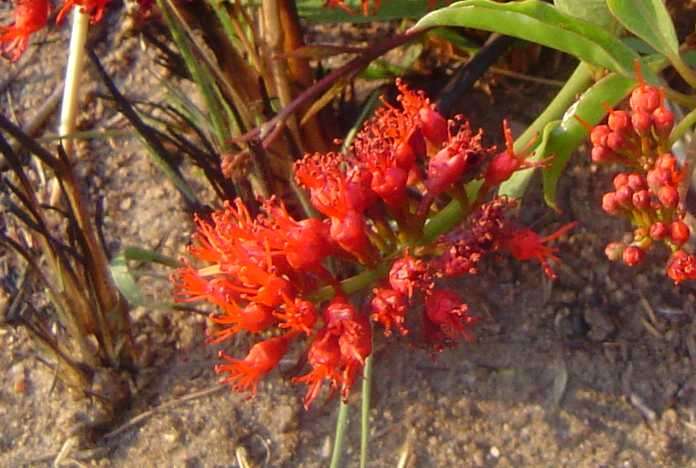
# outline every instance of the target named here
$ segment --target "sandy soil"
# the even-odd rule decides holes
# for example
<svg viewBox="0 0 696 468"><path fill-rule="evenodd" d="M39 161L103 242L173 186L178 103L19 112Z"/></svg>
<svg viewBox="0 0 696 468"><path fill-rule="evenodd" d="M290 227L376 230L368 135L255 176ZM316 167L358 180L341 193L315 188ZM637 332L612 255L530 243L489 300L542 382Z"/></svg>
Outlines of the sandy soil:
<svg viewBox="0 0 696 468"><path fill-rule="evenodd" d="M526 221L553 226L574 219L581 223L569 239L560 243L559 281L548 284L537 265L519 265L505 260L489 263L480 277L456 283L474 310L484 318L475 343L444 352L435 357L401 340L377 338L371 422L370 466L394 466L404 456L408 466L696 466L696 344L695 299L693 286L674 287L662 274L663 255L633 271L606 262L602 252L606 241L620 238L625 226L600 214L599 201L610 180L610 173L590 166L582 153L575 159L561 185L561 217L549 213L532 193L525 212ZM211 368L217 349L204 345L205 318L176 311L136 308L132 314L136 336L148 364L135 379L136 398L131 409L120 416L107 436L92 440L83 430L90 417L89 402L75 400L34 355L24 332L0 327L0 372L6 376L0 394L0 466L48 466L58 457L63 466L238 466L241 457L258 466L327 466L330 454L337 402L319 400L309 413L301 408L302 389L288 382L295 363L288 358L262 386L253 402L218 386ZM176 256L188 239L192 223L173 187L157 172L135 137L87 140L79 144L79 168L92 197L104 197L106 239L113 254L126 245L143 245ZM12 110L20 122L27 122L61 79L67 35L64 30L48 34L42 47L17 65L0 62L0 76L14 77L0 99L3 111ZM111 33L99 50L118 84L131 97L142 97L158 91L151 58L135 37L118 42ZM487 126L495 136L503 114L525 123L550 89L526 86L499 90L493 103L480 94L469 95L465 109L475 125ZM96 86L91 78L85 80L86 104L81 129L125 126L105 102L94 97ZM356 467L359 444L359 386L355 386L345 464ZM166 271L140 278L144 290L166 300ZM55 114L46 126L45 134L56 128ZM225 346L232 354L244 339Z"/></svg>

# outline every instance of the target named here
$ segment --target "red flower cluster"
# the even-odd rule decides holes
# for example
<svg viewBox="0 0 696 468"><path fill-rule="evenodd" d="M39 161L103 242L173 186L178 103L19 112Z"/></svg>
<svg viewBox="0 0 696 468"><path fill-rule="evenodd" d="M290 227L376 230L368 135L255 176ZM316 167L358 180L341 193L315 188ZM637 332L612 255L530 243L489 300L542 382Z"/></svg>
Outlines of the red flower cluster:
<svg viewBox="0 0 696 468"><path fill-rule="evenodd" d="M607 245L606 254L611 261L622 260L626 265L633 266L639 264L645 257L647 251L657 242L667 246L673 255L668 264L667 275L676 282L696 278L696 259L681 249L689 239L692 232L684 221L685 214L680 185L685 176L685 170L670 151L668 140L674 121L673 113L666 108L662 91L658 88L645 84L641 78L638 87L631 93L628 110L611 110L606 124L596 126L591 130L592 160L597 163L619 163L629 167L630 171L618 173L613 180L614 189L603 196L601 208L610 215L627 218L633 225L633 239L630 243L614 242Z"/></svg>
<svg viewBox="0 0 696 468"><path fill-rule="evenodd" d="M49 0L15 0L14 23L9 26L0 26L0 48L2 55L7 57L12 61L18 60L26 49L31 35L46 27L48 22L48 16L51 6ZM91 22L95 23L100 21L110 0L64 0L57 16L56 23L61 23L66 15L76 6L80 7L84 12L90 15ZM152 6L152 0L137 0L143 12Z"/></svg>
<svg viewBox="0 0 696 468"><path fill-rule="evenodd" d="M221 353L224 362L215 368L235 389L255 392L257 382L278 364L291 345L308 339L307 362L311 370L293 380L308 386L304 402L308 408L326 382L331 393L338 391L345 400L373 347L370 320L383 326L385 335L411 333L408 313L416 301L423 301L422 337L437 350L462 339L473 340L473 327L478 321L457 293L439 284L442 278L475 273L484 255L507 253L521 261L539 261L550 278L554 276L549 264L556 251L545 244L568 230L568 226L545 238L511 221L507 215L515 202L498 196L486 202L488 192L526 164L524 156L513 153L508 126L504 126L508 143L503 153L482 144L482 131L474 132L461 116L449 121L440 115L423 93L415 93L398 81L398 106L384 104L358 133L349 153L308 154L294 165L294 174L298 184L308 190L311 203L325 218L295 219L277 198L264 201L260 214L253 218L240 200L229 203L206 220L199 218L189 255L209 265L196 269L187 262L174 275L176 298L181 301L208 301L219 309L210 317L219 328L210 334L209 341L219 343L240 332L275 336L255 344L245 359L235 359ZM465 183L480 178L482 188L469 205L467 221L429 245L424 242L424 227L433 210L463 193ZM389 272L375 284L366 282L360 286L373 288L363 311L349 302L340 285L343 278L331 272L355 270L355 266ZM312 298L331 296L317 291L333 290L334 298L326 304L310 302Z"/></svg>

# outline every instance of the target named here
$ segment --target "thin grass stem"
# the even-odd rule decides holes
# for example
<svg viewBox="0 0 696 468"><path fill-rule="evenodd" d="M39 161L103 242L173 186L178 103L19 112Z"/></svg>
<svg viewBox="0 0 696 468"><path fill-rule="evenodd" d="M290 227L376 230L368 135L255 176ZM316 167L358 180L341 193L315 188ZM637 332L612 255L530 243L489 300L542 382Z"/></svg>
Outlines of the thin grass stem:
<svg viewBox="0 0 696 468"><path fill-rule="evenodd" d="M371 401L371 393L373 365L374 350L366 360L363 372L362 392L361 411L361 427L360 450L360 468L365 468L367 467L370 426L369 422Z"/></svg>
<svg viewBox="0 0 696 468"><path fill-rule="evenodd" d="M343 449L343 444L348 423L349 404L344 402L341 398L340 400L337 418L333 449L330 464L330 468L339 468L341 465L341 461Z"/></svg>

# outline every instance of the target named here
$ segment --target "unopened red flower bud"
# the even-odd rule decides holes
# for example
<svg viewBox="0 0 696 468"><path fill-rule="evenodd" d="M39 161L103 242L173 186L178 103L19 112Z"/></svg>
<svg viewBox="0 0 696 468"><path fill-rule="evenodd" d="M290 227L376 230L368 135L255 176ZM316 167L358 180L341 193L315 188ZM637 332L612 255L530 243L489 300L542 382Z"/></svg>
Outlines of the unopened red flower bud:
<svg viewBox="0 0 696 468"><path fill-rule="evenodd" d="M639 174L636 173L628 174L627 183L630 188L635 191L641 190L647 188L647 184L645 178Z"/></svg>
<svg viewBox="0 0 696 468"><path fill-rule="evenodd" d="M408 136L405 140L398 144L395 153L395 159L398 166L408 172L413 166L418 158L426 156L426 146L421 130L416 127Z"/></svg>
<svg viewBox="0 0 696 468"><path fill-rule="evenodd" d="M673 222L670 226L670 235L671 239L676 245L680 246L687 242L690 236L690 230L687 224L682 221L678 220Z"/></svg>
<svg viewBox="0 0 696 468"><path fill-rule="evenodd" d="M591 154L591 158L592 162L597 163L603 163L610 162L614 153L605 146L596 146L592 148Z"/></svg>
<svg viewBox="0 0 696 468"><path fill-rule="evenodd" d="M430 107L425 107L420 109L419 114L421 125L421 129L423 136L435 146L438 147L448 139L448 124L445 118L438 112Z"/></svg>
<svg viewBox="0 0 696 468"><path fill-rule="evenodd" d="M658 158L655 163L655 167L659 169L670 170L676 170L678 165L676 157L671 153L662 153Z"/></svg>
<svg viewBox="0 0 696 468"><path fill-rule="evenodd" d="M634 116L636 111L643 111L649 113L651 113L662 104L662 96L660 90L652 86L643 85L633 90L629 103L631 108L634 112Z"/></svg>
<svg viewBox="0 0 696 468"><path fill-rule="evenodd" d="M618 261L622 259L623 253L626 247L624 243L618 242L611 242L606 246L605 250L605 254L610 261Z"/></svg>
<svg viewBox="0 0 696 468"><path fill-rule="evenodd" d="M623 253L622 257L624 264L630 266L634 266L640 263L644 259L645 255L645 251L636 246L627 246Z"/></svg>
<svg viewBox="0 0 696 468"><path fill-rule="evenodd" d="M687 253L682 250L677 250L671 257L668 263L666 271L668 276L677 284L681 283L683 281L696 279L696 257Z"/></svg>
<svg viewBox="0 0 696 468"><path fill-rule="evenodd" d="M417 158L416 154L413 149L409 143L404 141L398 144L395 150L395 159L396 163L399 167L403 169L408 170L415 164Z"/></svg>
<svg viewBox="0 0 696 468"><path fill-rule="evenodd" d="M595 146L606 146L606 141L607 135L611 132L610 128L606 125L598 125L593 128L590 134L591 143Z"/></svg>
<svg viewBox="0 0 696 468"><path fill-rule="evenodd" d="M607 135L606 146L610 149L616 152L622 150L625 144L626 140L623 134L613 131Z"/></svg>
<svg viewBox="0 0 696 468"><path fill-rule="evenodd" d="M616 195L615 195L617 203L621 206L629 209L632 207L632 203L633 191L626 185L615 191Z"/></svg>
<svg viewBox="0 0 696 468"><path fill-rule="evenodd" d="M663 185L664 181L658 169L648 170L646 177L646 180L649 188L655 192L657 192L662 185Z"/></svg>
<svg viewBox="0 0 696 468"><path fill-rule="evenodd" d="M613 184L616 190L618 190L628 184L629 176L627 173L617 173L613 179Z"/></svg>
<svg viewBox="0 0 696 468"><path fill-rule="evenodd" d="M633 206L639 209L646 210L650 208L651 203L650 193L646 190L639 190L633 194L632 200Z"/></svg>
<svg viewBox="0 0 696 468"><path fill-rule="evenodd" d="M629 128L631 121L628 113L624 111L619 110L610 112L608 119L608 125L611 130L624 134Z"/></svg>
<svg viewBox="0 0 696 468"><path fill-rule="evenodd" d="M659 106L653 113L652 116L655 132L659 138L664 139L668 137L672 129L674 122L674 117L673 113L663 106Z"/></svg>
<svg viewBox="0 0 696 468"><path fill-rule="evenodd" d="M670 185L666 185L661 187L658 193L658 199L662 205L668 208L676 208L679 203L679 195L676 189Z"/></svg>
<svg viewBox="0 0 696 468"><path fill-rule="evenodd" d="M635 132L639 135L643 136L648 134L650 130L652 122L650 114L646 112L642 111L634 111L631 118L633 128Z"/></svg>
<svg viewBox="0 0 696 468"><path fill-rule="evenodd" d="M611 215L618 214L620 207L616 199L616 192L609 192L604 195L602 201L602 209L607 213Z"/></svg>
<svg viewBox="0 0 696 468"><path fill-rule="evenodd" d="M660 222L655 222L650 226L649 233L650 237L654 240L661 240L665 238L669 233L669 229L664 223Z"/></svg>

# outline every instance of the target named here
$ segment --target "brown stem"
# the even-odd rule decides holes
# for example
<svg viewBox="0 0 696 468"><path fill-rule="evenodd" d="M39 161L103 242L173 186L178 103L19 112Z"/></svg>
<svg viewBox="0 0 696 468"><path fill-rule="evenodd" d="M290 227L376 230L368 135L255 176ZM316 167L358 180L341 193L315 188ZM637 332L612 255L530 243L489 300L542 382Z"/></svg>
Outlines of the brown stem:
<svg viewBox="0 0 696 468"><path fill-rule="evenodd" d="M262 137L264 147L268 146L273 139L279 135L289 117L306 105L323 94L335 83L340 80L346 75L355 73L366 66L373 60L394 48L405 44L416 38L426 30L418 30L405 33L388 39L366 51L363 55L359 56L328 74L312 86L301 93L275 116L260 127L255 128L232 141L246 141L252 138Z"/></svg>

